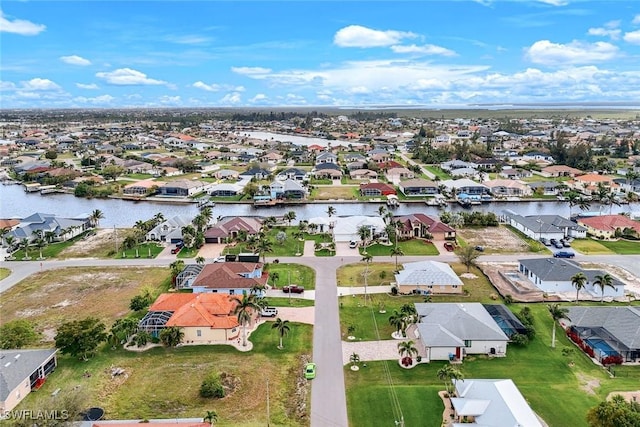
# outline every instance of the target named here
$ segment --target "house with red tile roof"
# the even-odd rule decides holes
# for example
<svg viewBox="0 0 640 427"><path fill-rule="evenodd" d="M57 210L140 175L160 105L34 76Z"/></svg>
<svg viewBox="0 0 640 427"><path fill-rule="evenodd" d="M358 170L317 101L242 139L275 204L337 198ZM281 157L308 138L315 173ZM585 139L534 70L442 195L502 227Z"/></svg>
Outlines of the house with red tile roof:
<svg viewBox="0 0 640 427"><path fill-rule="evenodd" d="M166 293L160 295L157 299L149 308L148 312L139 323L139 329L147 331L154 336L158 336L165 327L179 327L184 334L183 344L204 344L223 343L238 339L240 332L240 326L234 311L240 297L221 293Z"/></svg>
<svg viewBox="0 0 640 427"><path fill-rule="evenodd" d="M248 235L257 235L260 231L262 227L262 222L260 219L252 217L230 217L228 218L224 218L211 228L205 232L205 243L225 243L226 240L236 238L242 231Z"/></svg>
<svg viewBox="0 0 640 427"><path fill-rule="evenodd" d="M402 223L398 230L399 237L404 239L421 238L427 238L430 236L435 240L454 240L456 237L456 230L438 219L421 213L393 217L393 221Z"/></svg>
<svg viewBox="0 0 640 427"><path fill-rule="evenodd" d="M596 237L609 239L614 238L617 230L621 231L626 228L629 228L635 230L637 235L640 235L640 222L632 220L626 216L620 215L603 215L593 217L579 218L577 222L587 229L587 233Z"/></svg>
<svg viewBox="0 0 640 427"><path fill-rule="evenodd" d="M573 186L578 190L596 191L598 184L602 184L609 189L618 188L619 186L614 182L614 178L611 176L595 174L586 174L575 177L572 182Z"/></svg>
<svg viewBox="0 0 640 427"><path fill-rule="evenodd" d="M367 183L365 184L361 184L359 189L361 196L377 196L396 195L395 187L389 184L383 183Z"/></svg>
<svg viewBox="0 0 640 427"><path fill-rule="evenodd" d="M257 287L263 287L267 284L268 274L263 269L263 263L243 262L225 262L205 265L201 272L189 283L189 287L196 293L224 293L232 295L250 294L251 290ZM259 296L263 292L257 292Z"/></svg>

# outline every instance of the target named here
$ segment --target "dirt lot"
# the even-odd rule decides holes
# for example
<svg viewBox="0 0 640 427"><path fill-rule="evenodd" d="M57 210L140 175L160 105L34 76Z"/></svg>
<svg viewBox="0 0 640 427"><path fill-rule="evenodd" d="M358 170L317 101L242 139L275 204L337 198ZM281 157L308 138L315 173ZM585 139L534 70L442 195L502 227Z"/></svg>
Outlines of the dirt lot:
<svg viewBox="0 0 640 427"><path fill-rule="evenodd" d="M506 228L502 226L498 227L489 227L476 229L464 228L457 230L457 235L471 246L483 246L486 252L501 253L508 253L529 252L529 247L526 242Z"/></svg>
<svg viewBox="0 0 640 427"><path fill-rule="evenodd" d="M314 191L314 200L321 200L342 199L351 200L355 199L354 190L355 186L318 186Z"/></svg>
<svg viewBox="0 0 640 427"><path fill-rule="evenodd" d="M95 234L76 242L71 246L59 253L59 258L76 258L99 257L107 257L111 255L115 252L116 236L120 244L131 231L128 229L117 229L115 234L113 229L98 229Z"/></svg>
<svg viewBox="0 0 640 427"><path fill-rule="evenodd" d="M17 318L27 319L35 323L38 330L43 331L45 340L52 339L55 334L55 328L63 321L80 319L89 316L98 317L110 326L115 319L129 313L129 303L131 298L148 288L152 294L157 294L165 281L169 279L169 271L165 268L71 268L47 271L36 274L21 282L5 293L0 301L1 324Z"/></svg>

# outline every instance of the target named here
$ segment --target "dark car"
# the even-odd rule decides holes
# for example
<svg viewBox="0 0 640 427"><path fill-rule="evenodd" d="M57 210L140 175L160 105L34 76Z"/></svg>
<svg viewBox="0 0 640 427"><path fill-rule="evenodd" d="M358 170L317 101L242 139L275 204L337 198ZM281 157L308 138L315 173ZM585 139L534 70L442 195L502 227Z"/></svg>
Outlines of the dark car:
<svg viewBox="0 0 640 427"><path fill-rule="evenodd" d="M444 244L444 248L449 252L454 251L455 247L453 243L449 242L445 242Z"/></svg>
<svg viewBox="0 0 640 427"><path fill-rule="evenodd" d="M559 251L553 254L553 256L556 258L571 258L575 257L575 253L567 251Z"/></svg>
<svg viewBox="0 0 640 427"><path fill-rule="evenodd" d="M174 247L173 249L172 247L171 254L176 254L180 252L181 248L182 247Z"/></svg>
<svg viewBox="0 0 640 427"><path fill-rule="evenodd" d="M477 246L475 246L475 250L479 252L484 252L484 247L479 245Z"/></svg>
<svg viewBox="0 0 640 427"><path fill-rule="evenodd" d="M562 249L564 247L562 243L560 242L556 242L554 245L554 247L558 249Z"/></svg>
<svg viewBox="0 0 640 427"><path fill-rule="evenodd" d="M296 285L288 285L290 286L285 286L282 288L283 292L288 293L298 293L300 294L304 292L304 287Z"/></svg>
<svg viewBox="0 0 640 427"><path fill-rule="evenodd" d="M569 241L565 240L561 240L561 242L563 246L563 247L568 248L566 247L571 247L571 243L570 245Z"/></svg>
<svg viewBox="0 0 640 427"><path fill-rule="evenodd" d="M557 244L557 240L553 238L551 239L550 240L551 245L555 245L554 246Z"/></svg>

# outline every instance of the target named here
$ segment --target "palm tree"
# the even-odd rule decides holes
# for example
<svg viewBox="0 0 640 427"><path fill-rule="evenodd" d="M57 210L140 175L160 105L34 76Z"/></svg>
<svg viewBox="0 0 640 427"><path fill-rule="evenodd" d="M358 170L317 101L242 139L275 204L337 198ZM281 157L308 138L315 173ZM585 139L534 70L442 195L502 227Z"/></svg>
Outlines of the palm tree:
<svg viewBox="0 0 640 427"><path fill-rule="evenodd" d="M20 245L24 250L24 258L22 259L30 259L30 258L28 254L29 240L28 238L24 238L20 241Z"/></svg>
<svg viewBox="0 0 640 427"><path fill-rule="evenodd" d="M275 272L270 272L269 274L269 278L271 278L271 285L275 287L275 283L278 281L279 277L279 273L277 271Z"/></svg>
<svg viewBox="0 0 640 427"><path fill-rule="evenodd" d="M328 206L327 210L326 212L329 217L331 217L336 214L336 209L332 206Z"/></svg>
<svg viewBox="0 0 640 427"><path fill-rule="evenodd" d="M579 193L575 191L570 191L566 193L565 194L565 198L569 205L569 218L573 217L572 216L572 207L579 204L580 197L581 198Z"/></svg>
<svg viewBox="0 0 640 427"><path fill-rule="evenodd" d="M398 343L397 346L400 357L402 358L405 356L411 358L414 356L418 355L418 350L414 345L414 341L411 340Z"/></svg>
<svg viewBox="0 0 640 427"><path fill-rule="evenodd" d="M353 367L354 366L360 362L360 357L357 353L353 352L350 356L350 361Z"/></svg>
<svg viewBox="0 0 640 427"><path fill-rule="evenodd" d="M367 240L371 235L371 229L369 226L363 225L358 228L357 233L361 240L364 248L364 253L366 253L366 246Z"/></svg>
<svg viewBox="0 0 640 427"><path fill-rule="evenodd" d="M195 260L196 264L200 265L204 265L205 263L205 258L203 256L199 256L195 258Z"/></svg>
<svg viewBox="0 0 640 427"><path fill-rule="evenodd" d="M15 239L15 236L11 235L7 235L4 239L4 240L9 251L10 251Z"/></svg>
<svg viewBox="0 0 640 427"><path fill-rule="evenodd" d="M171 273L172 283L175 287L175 281L178 274L180 274L185 267L185 263L184 260L176 260L169 265Z"/></svg>
<svg viewBox="0 0 640 427"><path fill-rule="evenodd" d="M583 289L585 287L588 280L584 273L580 272L578 273L577 273L571 277L571 282L572 286L576 288L576 304L578 303L579 295L579 291Z"/></svg>
<svg viewBox="0 0 640 427"><path fill-rule="evenodd" d="M265 286L264 285L256 284L252 286L250 290L250 294L257 296L261 296L263 291L265 290Z"/></svg>
<svg viewBox="0 0 640 427"><path fill-rule="evenodd" d="M56 233L53 231L46 231L44 234L44 238L47 243L53 243L56 237Z"/></svg>
<svg viewBox="0 0 640 427"><path fill-rule="evenodd" d="M104 215L102 211L98 209L96 209L90 214L89 219L93 227L97 228L99 224L99 221L104 218Z"/></svg>
<svg viewBox="0 0 640 427"><path fill-rule="evenodd" d="M44 259L42 254L42 250L47 244L45 240L41 237L39 237L34 241L34 245L39 249L39 260L40 260Z"/></svg>
<svg viewBox="0 0 640 427"><path fill-rule="evenodd" d="M461 372L453 367L449 364L445 365L437 371L437 377L444 382L447 393L452 394L452 380L462 380L463 376Z"/></svg>
<svg viewBox="0 0 640 427"><path fill-rule="evenodd" d="M404 330L405 324L405 314L401 313L396 310L395 309L393 313L389 318L389 324L396 329L396 333L400 333Z"/></svg>
<svg viewBox="0 0 640 427"><path fill-rule="evenodd" d="M291 222L295 220L296 218L296 214L294 211L290 211L286 213L285 214L283 217L287 222L289 226L291 226Z"/></svg>
<svg viewBox="0 0 640 427"><path fill-rule="evenodd" d="M366 307L367 295L367 286L369 271L369 266L373 258L370 254L366 254L362 257L361 261L365 262L364 281L364 289L365 287L364 300L365 305Z"/></svg>
<svg viewBox="0 0 640 427"><path fill-rule="evenodd" d="M210 222L213 216L212 208L209 206L205 206L205 207L201 209L200 215L206 220L205 225L208 225Z"/></svg>
<svg viewBox="0 0 640 427"><path fill-rule="evenodd" d="M259 241L256 246L256 250L261 254L263 259L263 263L267 262L266 261L266 254L269 253L273 252L272 244L271 240L265 238Z"/></svg>
<svg viewBox="0 0 640 427"><path fill-rule="evenodd" d="M382 206L379 206L377 211L379 216L381 217L385 217L386 209L384 205L380 205Z"/></svg>
<svg viewBox="0 0 640 427"><path fill-rule="evenodd" d="M217 422L218 418L216 411L207 411L205 417L203 418L203 422L209 422L211 426L211 427Z"/></svg>
<svg viewBox="0 0 640 427"><path fill-rule="evenodd" d="M480 256L480 253L476 250L474 246L465 246L458 249L456 253L460 259L460 260L467 268L468 273L472 264L473 265L478 257Z"/></svg>
<svg viewBox="0 0 640 427"><path fill-rule="evenodd" d="M395 271L398 271L398 256L404 256L404 253L400 247L396 246L391 250L390 255L391 257L395 256Z"/></svg>
<svg viewBox="0 0 640 427"><path fill-rule="evenodd" d="M272 325L272 329L276 329L278 331L279 337L279 344L278 349L282 349L283 347L283 337L287 335L290 330L289 321L287 320L282 320L282 319L278 317Z"/></svg>
<svg viewBox="0 0 640 427"><path fill-rule="evenodd" d="M172 327L167 327L162 330L159 337L161 342L168 347L174 347L180 344L184 337L184 333L179 327L175 326L170 326Z"/></svg>
<svg viewBox="0 0 640 427"><path fill-rule="evenodd" d="M567 315L569 310L567 308L563 307L556 303L557 304L552 304L548 306L548 308L553 320L552 339L551 347L555 349L556 333L556 322L564 318L570 320Z"/></svg>
<svg viewBox="0 0 640 427"><path fill-rule="evenodd" d="M234 313L237 317L238 322L242 325L243 329L243 346L247 346L246 339L247 338L246 331L246 325L250 322L252 318L251 313L255 311L256 312L260 310L260 306L256 302L255 295L243 295L241 301L234 297L229 298L238 302L234 310Z"/></svg>
<svg viewBox="0 0 640 427"><path fill-rule="evenodd" d="M601 290L601 302L603 302L604 298L604 292L606 287L611 287L609 288L615 289L615 286L613 284L613 278L610 274L606 273L604 274L595 276L593 284L598 286Z"/></svg>
<svg viewBox="0 0 640 427"><path fill-rule="evenodd" d="M202 232L205 228L207 224L207 220L201 213L195 216L192 222L195 226L197 230L197 231Z"/></svg>

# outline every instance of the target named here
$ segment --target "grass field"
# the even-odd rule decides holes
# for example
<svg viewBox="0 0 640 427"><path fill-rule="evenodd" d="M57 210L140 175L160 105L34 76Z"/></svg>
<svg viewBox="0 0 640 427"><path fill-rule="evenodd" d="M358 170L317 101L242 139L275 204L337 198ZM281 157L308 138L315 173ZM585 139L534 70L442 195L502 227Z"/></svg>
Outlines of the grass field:
<svg viewBox="0 0 640 427"><path fill-rule="evenodd" d="M438 255L439 253L438 249L430 242L423 240L414 239L410 240L398 242L399 248L403 251L404 255L411 256L426 255L424 256L433 255ZM392 245L387 245L375 244L366 247L366 252L373 256L391 256L391 252L394 246ZM360 248L360 253L362 254L365 248ZM402 256L399 256L399 263L401 263Z"/></svg>
<svg viewBox="0 0 640 427"><path fill-rule="evenodd" d="M394 296L386 294L374 294L368 296L367 306L364 305L364 295L340 297L340 321L342 333L346 335L347 328L351 325L356 326L356 337L365 340L377 340L377 336L370 307L376 308L373 313L382 339L391 339L391 333L395 330L388 324L388 318L394 310L398 309L405 303L424 302L424 296ZM483 273L476 267L472 267L470 272L474 277L460 277L464 284L465 293L461 295L431 295L431 302L469 302L496 303L501 302L497 292ZM337 273L338 283L343 286L362 286L363 282L359 281L365 266L361 264L351 264L341 267ZM372 263L369 269L373 271L369 278L368 284L375 286L393 281L393 263ZM459 275L466 273L466 267L459 263L452 263L452 269ZM388 271L386 279L379 279L379 271ZM379 306L383 306L386 313L378 313Z"/></svg>
<svg viewBox="0 0 640 427"><path fill-rule="evenodd" d="M291 284L296 284L302 286L307 290L315 289L315 278L316 272L310 267L298 264L280 263L270 263L266 269L270 274L277 273L279 277L275 282L270 277L269 284L278 288L281 288L286 285Z"/></svg>
<svg viewBox="0 0 640 427"><path fill-rule="evenodd" d="M364 286L364 275L366 264L362 261L361 263L349 264L339 267L337 271L337 285L346 287L353 286ZM372 286L389 285L394 279L393 272L396 265L392 262L378 262L369 264L367 285Z"/></svg>
<svg viewBox="0 0 640 427"><path fill-rule="evenodd" d="M39 393L31 393L19 408L45 409L32 407L39 395L47 396L59 387L61 396L76 387L81 387L88 406L100 406L105 408L105 419L133 419L203 417L207 410L216 410L221 425L265 425L267 420L266 384L269 380L271 424L282 426L307 426L310 385L305 380L300 381L303 363L302 356L311 354L312 329L309 325L291 324L291 331L284 339L284 350L277 350L278 336L267 322L250 335L250 339L254 344L253 350L246 353L240 352L229 346L187 346L174 349L156 348L140 353L123 350L104 349L95 357L84 363L66 356L59 357L59 365L55 373L51 375ZM204 377L211 372L226 373L237 379L236 389L222 399L206 399L199 396L198 390ZM127 376L111 378L110 367L123 368ZM296 412L296 405L302 401L302 413Z"/></svg>
<svg viewBox="0 0 640 427"><path fill-rule="evenodd" d="M588 254L592 255L601 254L613 254L614 252L606 247L600 242L589 238L587 239L576 239L571 242L572 249L583 254Z"/></svg>
<svg viewBox="0 0 640 427"><path fill-rule="evenodd" d="M58 325L64 321L75 320L89 316L97 317L110 326L115 319L122 317L129 313L129 303L131 298L147 288L155 295L169 288L169 272L167 268L123 267L119 268L107 267L99 268L75 267L70 268L51 270L37 273L22 281L4 293L0 302L0 324L19 318L27 319L33 322L38 330L45 332L45 338L52 338Z"/></svg>
<svg viewBox="0 0 640 427"><path fill-rule="evenodd" d="M565 427L569 419L572 426L586 427L586 412L613 391L637 390L640 383L640 367L618 367L616 377L612 378L600 367L594 364L565 337L563 333L559 333L556 348L550 348L552 322L545 305L530 305L535 320L536 336L527 347L509 346L506 358L489 359L483 356L467 357L460 368L466 378L511 378L534 410L552 427ZM443 406L436 392L444 389L444 384L437 379L436 372L445 362L436 362L421 365L409 370L403 369L394 361L388 361L387 366L400 402L406 425L441 426ZM384 425L394 423L394 417L390 399L388 381L383 362L367 362L367 366L354 373L345 367L345 378L350 426ZM513 304L512 309L518 311L523 307ZM569 355L562 355L565 348L569 351Z"/></svg>
<svg viewBox="0 0 640 427"><path fill-rule="evenodd" d="M7 277L11 274L11 270L6 268L0 268L0 280L2 280Z"/></svg>
<svg viewBox="0 0 640 427"><path fill-rule="evenodd" d="M299 229L296 227L276 227L269 230L267 237L272 243L272 251L267 255L272 257L285 256L296 256L296 254L301 254L304 249L304 242L297 239L292 234ZM224 254L236 254L253 251L247 249L246 245L242 243L236 243L235 245L226 247L223 251ZM286 232L286 238L281 244L275 237L282 231Z"/></svg>
<svg viewBox="0 0 640 427"><path fill-rule="evenodd" d="M640 254L640 241L619 240L617 241L601 241L600 243L607 248L617 254L627 255L632 254Z"/></svg>
<svg viewBox="0 0 640 427"><path fill-rule="evenodd" d="M114 259L115 258L154 258L165 248L154 242L149 242L147 243L143 243L139 245L135 248L127 249L124 253L125 256L123 257L123 252L118 252L120 253L114 255Z"/></svg>
<svg viewBox="0 0 640 427"><path fill-rule="evenodd" d="M322 187L315 187L311 192L310 199L315 200L330 200L335 199L356 200L357 198L355 191L357 191L357 187L341 186L324 186Z"/></svg>

